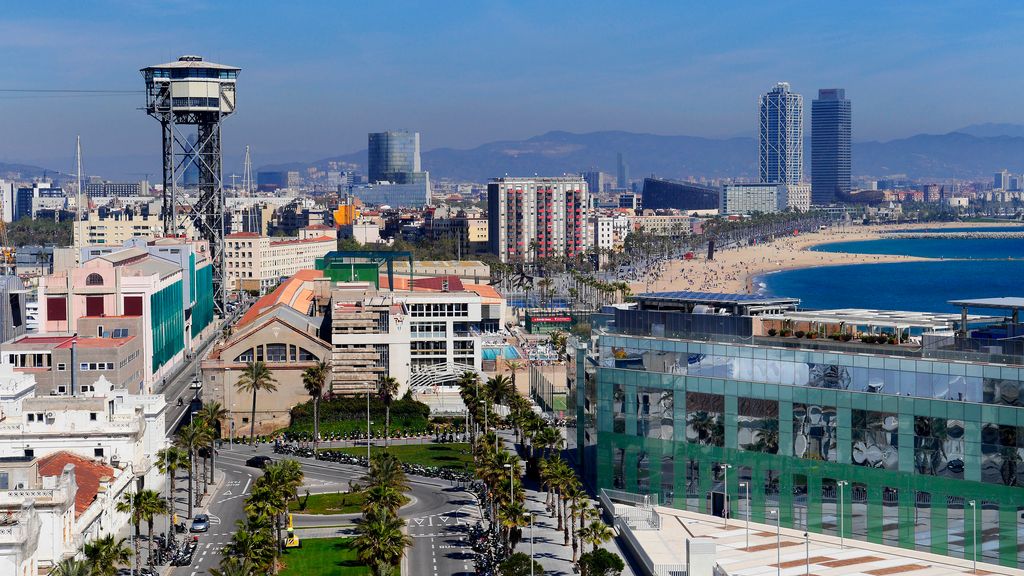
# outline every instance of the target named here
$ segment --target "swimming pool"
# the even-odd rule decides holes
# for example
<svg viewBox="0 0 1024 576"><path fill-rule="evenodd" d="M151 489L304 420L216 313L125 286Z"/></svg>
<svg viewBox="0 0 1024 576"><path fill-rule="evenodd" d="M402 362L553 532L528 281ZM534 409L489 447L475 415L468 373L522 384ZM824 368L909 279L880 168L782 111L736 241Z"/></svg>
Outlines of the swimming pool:
<svg viewBox="0 0 1024 576"><path fill-rule="evenodd" d="M502 356L506 359L517 359L521 357L517 349L511 345L505 345L498 347L483 347L481 352L483 360L495 360Z"/></svg>

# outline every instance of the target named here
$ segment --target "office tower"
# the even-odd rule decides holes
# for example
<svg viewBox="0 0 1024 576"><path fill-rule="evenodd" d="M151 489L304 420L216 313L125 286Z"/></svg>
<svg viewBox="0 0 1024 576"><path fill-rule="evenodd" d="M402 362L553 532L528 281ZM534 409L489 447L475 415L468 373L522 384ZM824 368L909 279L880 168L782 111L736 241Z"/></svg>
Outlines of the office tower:
<svg viewBox="0 0 1024 576"><path fill-rule="evenodd" d="M368 167L369 183L385 181L402 184L412 182L410 174L420 172L420 141L418 132L398 131L389 131L377 133L370 133L368 139Z"/></svg>
<svg viewBox="0 0 1024 576"><path fill-rule="evenodd" d="M492 179L488 185L488 235L492 253L497 254L502 262L514 261L529 262L541 259L565 256L571 258L583 253L587 246L586 222L588 215L588 189L585 181L579 175L566 177L502 178Z"/></svg>
<svg viewBox="0 0 1024 576"><path fill-rule="evenodd" d="M589 193L595 195L604 192L606 188L610 187L610 175L600 171L588 171L582 173L582 176L587 183Z"/></svg>
<svg viewBox="0 0 1024 576"><path fill-rule="evenodd" d="M629 185L629 165L624 160L623 155L620 151L617 155L617 187L620 189L626 189Z"/></svg>
<svg viewBox="0 0 1024 576"><path fill-rule="evenodd" d="M812 203L816 205L826 205L834 202L836 198L848 195L851 188L851 102L845 98L845 89L819 89L818 98L812 102L812 162L811 167Z"/></svg>
<svg viewBox="0 0 1024 576"><path fill-rule="evenodd" d="M1009 189L1009 183L1010 175L1008 171L1004 169L1004 170L994 173L993 189L1001 190L1005 190Z"/></svg>
<svg viewBox="0 0 1024 576"><path fill-rule="evenodd" d="M790 84L781 81L769 92L760 97L759 146L759 167L760 183L783 183L792 184L799 183L803 177L803 114L802 96L790 91Z"/></svg>

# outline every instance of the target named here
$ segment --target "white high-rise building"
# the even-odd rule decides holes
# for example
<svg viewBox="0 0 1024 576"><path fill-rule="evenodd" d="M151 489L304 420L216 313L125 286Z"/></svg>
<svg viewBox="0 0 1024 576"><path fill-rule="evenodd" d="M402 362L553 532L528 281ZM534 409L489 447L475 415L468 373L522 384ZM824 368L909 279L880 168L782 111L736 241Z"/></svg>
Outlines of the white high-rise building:
<svg viewBox="0 0 1024 576"><path fill-rule="evenodd" d="M788 83L780 82L769 92L760 97L759 132L759 178L761 183L776 183L797 184L803 180L803 103L802 96L791 91Z"/></svg>

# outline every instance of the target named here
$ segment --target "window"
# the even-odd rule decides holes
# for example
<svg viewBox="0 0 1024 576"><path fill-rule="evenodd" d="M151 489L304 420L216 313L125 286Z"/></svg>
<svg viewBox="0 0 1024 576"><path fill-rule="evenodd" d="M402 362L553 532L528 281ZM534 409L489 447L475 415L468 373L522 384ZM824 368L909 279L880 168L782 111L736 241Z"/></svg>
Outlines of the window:
<svg viewBox="0 0 1024 576"><path fill-rule="evenodd" d="M104 283L103 277L96 273L92 273L87 276L86 283L87 286L102 286Z"/></svg>
<svg viewBox="0 0 1024 576"><path fill-rule="evenodd" d="M103 337L103 326L101 325L97 325L97 337Z"/></svg>
<svg viewBox="0 0 1024 576"><path fill-rule="evenodd" d="M319 359L313 354L306 349L299 347L299 361L316 361Z"/></svg>
<svg viewBox="0 0 1024 576"><path fill-rule="evenodd" d="M250 349L243 352L235 358L234 362L247 363L253 361L253 351L254 350Z"/></svg>
<svg viewBox="0 0 1024 576"><path fill-rule="evenodd" d="M86 315L93 317L104 316L104 296L86 296Z"/></svg>
<svg viewBox="0 0 1024 576"><path fill-rule="evenodd" d="M27 416L27 421L30 422L34 422L35 420L35 414L33 413L29 413Z"/></svg>
<svg viewBox="0 0 1024 576"><path fill-rule="evenodd" d="M90 421L97 421L97 413L95 412L90 412Z"/></svg>
<svg viewBox="0 0 1024 576"><path fill-rule="evenodd" d="M9 473L5 472L0 472L0 490L9 490Z"/></svg>
<svg viewBox="0 0 1024 576"><path fill-rule="evenodd" d="M58 363L57 366L57 370L60 371L65 371L66 369L66 364L64 363Z"/></svg>
<svg viewBox="0 0 1024 576"><path fill-rule="evenodd" d="M268 362L285 362L288 360L287 355L287 347L285 344L275 343L275 344L266 344L266 353Z"/></svg>
<svg viewBox="0 0 1024 576"><path fill-rule="evenodd" d="M100 458L104 457L104 449L102 448L95 448L94 451L94 456Z"/></svg>
<svg viewBox="0 0 1024 576"><path fill-rule="evenodd" d="M141 316L143 312L143 298L140 296L125 296L123 302L123 310L125 315L132 316Z"/></svg>
<svg viewBox="0 0 1024 576"><path fill-rule="evenodd" d="M30 458L28 459L34 458L34 450L32 449L26 449L28 448L24 449L24 454L25 458Z"/></svg>
<svg viewBox="0 0 1024 576"><path fill-rule="evenodd" d="M65 298L61 297L47 297L47 320L52 321L67 321L67 307Z"/></svg>
<svg viewBox="0 0 1024 576"><path fill-rule="evenodd" d="M66 386L62 385L61 385L57 387L57 392L60 394L66 394L66 390L67 390Z"/></svg>

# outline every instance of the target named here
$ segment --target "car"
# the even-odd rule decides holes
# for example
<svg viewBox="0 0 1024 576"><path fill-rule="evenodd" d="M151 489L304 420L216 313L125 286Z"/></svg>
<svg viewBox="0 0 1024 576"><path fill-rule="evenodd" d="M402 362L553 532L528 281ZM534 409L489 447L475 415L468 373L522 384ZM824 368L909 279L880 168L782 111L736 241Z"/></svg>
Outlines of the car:
<svg viewBox="0 0 1024 576"><path fill-rule="evenodd" d="M200 379L196 378L191 381L190 388L194 390L197 390L202 389L203 385L202 386L202 382Z"/></svg>
<svg viewBox="0 0 1024 576"><path fill-rule="evenodd" d="M263 469L272 462L271 458L267 456L253 456L246 461L246 466Z"/></svg>
<svg viewBox="0 0 1024 576"><path fill-rule="evenodd" d="M194 518L189 531L193 533L206 532L209 530L209 519L208 515L204 514L197 514Z"/></svg>

